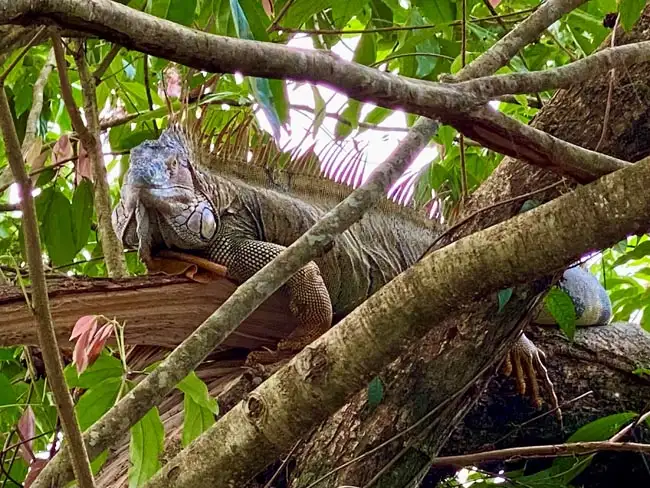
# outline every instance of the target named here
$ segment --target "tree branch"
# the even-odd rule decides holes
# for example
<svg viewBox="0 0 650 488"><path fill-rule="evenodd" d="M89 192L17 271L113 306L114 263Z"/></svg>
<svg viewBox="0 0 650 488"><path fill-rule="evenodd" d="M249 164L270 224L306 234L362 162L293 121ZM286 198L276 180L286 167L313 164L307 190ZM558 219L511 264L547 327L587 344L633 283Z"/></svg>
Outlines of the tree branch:
<svg viewBox="0 0 650 488"><path fill-rule="evenodd" d="M23 214L23 223L25 235L25 245L32 284L32 306L38 329L39 343L45 365L48 380L54 396L57 410L72 457L72 465L75 477L81 488L94 488L94 483L88 457L74 409L74 405L64 378L62 361L60 357L50 310L43 266L37 217L32 194L32 183L26 172L20 148L4 86L0 85L0 124L4 138L7 156L15 179L18 184Z"/></svg>
<svg viewBox="0 0 650 488"><path fill-rule="evenodd" d="M631 44L604 49L587 57L561 67L535 72L506 74L473 79L465 82L456 84L455 86L487 102L501 95L530 93L559 88L568 88L592 78L594 73L600 73L616 68L626 69L629 65L643 63L650 61L650 41Z"/></svg>
<svg viewBox="0 0 650 488"><path fill-rule="evenodd" d="M518 447L475 453L466 455L439 457L433 459L432 466L455 466L459 467L473 465L489 461L504 460L516 460L528 458L540 458L582 455L594 453L601 451L628 452L634 452L650 454L650 444L609 441L594 441L590 442L581 442L562 444L536 446Z"/></svg>
<svg viewBox="0 0 650 488"><path fill-rule="evenodd" d="M94 200L108 275L112 277L121 277L126 275L126 269L122 251L122 246L112 227L111 220L111 204L106 171L100 141L100 130L94 81L88 69L81 45L75 53L75 57L84 99L84 110L89 126L85 125L73 99L62 42L58 34L53 34L52 40L61 86L61 94L70 117L72 125L88 155L91 162L94 182Z"/></svg>
<svg viewBox="0 0 650 488"><path fill-rule="evenodd" d="M328 53L298 49L270 43L237 39L198 32L168 21L145 14L117 3L104 0L53 2L46 0L5 0L0 3L0 23L56 23L69 28L79 29L148 54L166 58L191 67L212 72L238 72L250 76L287 79L320 83L333 88L355 99L393 109L401 109L449 124L488 148L515 157L525 157L532 154L527 148L531 129L515 140L504 139L502 134L523 124L510 120L508 128L504 127L504 118L491 117L485 110L474 110L478 102L451 84L417 81L338 59ZM589 152L553 137L552 147L536 147L531 162L573 177L582 182L592 181L605 172L613 171L624 166L624 162L607 156ZM560 9L580 4L585 0L564 0L547 9L546 17L550 18ZM470 114L482 130L473 130L472 124L461 124ZM532 15L538 22L543 23L545 17ZM514 42L517 38L509 35L502 38ZM597 169L590 168L593 161L599 165ZM496 58L492 64L501 62Z"/></svg>

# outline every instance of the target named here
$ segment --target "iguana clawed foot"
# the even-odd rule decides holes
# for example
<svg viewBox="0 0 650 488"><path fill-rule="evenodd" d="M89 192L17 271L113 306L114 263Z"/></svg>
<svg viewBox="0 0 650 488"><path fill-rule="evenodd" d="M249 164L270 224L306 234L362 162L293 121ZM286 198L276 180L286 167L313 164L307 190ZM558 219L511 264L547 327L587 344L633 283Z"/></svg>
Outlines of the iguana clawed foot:
<svg viewBox="0 0 650 488"><path fill-rule="evenodd" d="M331 327L329 319L319 324L305 325L299 326L286 338L278 342L276 351L268 350L263 350L253 351L248 354L245 364L245 366L249 367L260 364L271 364L292 356L296 354L327 331Z"/></svg>
<svg viewBox="0 0 650 488"><path fill-rule="evenodd" d="M523 396L527 393L536 407L540 407L543 403L539 391L538 376L540 377L550 399L552 408L556 411L556 415L561 422L561 415L556 394L547 369L544 364L546 357L545 353L539 348L523 334L522 334L506 357L503 368L503 373L507 376L511 376L513 369L518 393Z"/></svg>

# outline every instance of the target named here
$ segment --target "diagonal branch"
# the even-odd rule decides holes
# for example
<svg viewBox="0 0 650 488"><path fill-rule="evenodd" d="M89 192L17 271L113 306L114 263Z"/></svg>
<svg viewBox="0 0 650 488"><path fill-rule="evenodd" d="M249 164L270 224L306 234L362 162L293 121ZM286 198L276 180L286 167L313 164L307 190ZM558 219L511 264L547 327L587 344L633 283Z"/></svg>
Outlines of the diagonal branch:
<svg viewBox="0 0 650 488"><path fill-rule="evenodd" d="M528 154L529 134L538 130L530 129L515 140L504 139L502 135L512 129L504 127L504 119L491 117L489 112L473 110L482 105L480 101L450 84L419 81L402 77L336 58L330 53L292 48L271 43L238 39L199 32L107 0L68 0L64 2L41 0L0 0L0 23L56 23L67 28L80 29L135 50L161 57L195 68L212 72L239 72L248 76L289 79L323 84L356 99L388 108L404 110L449 124L488 148L516 158ZM536 147L534 160L528 161L574 177L580 182L588 182L603 174L623 167L625 162L603 155L597 155L552 137L553 147ZM580 4L582 0L566 0L552 3L546 14L549 19L559 11ZM473 130L472 124L460 124L469 115L481 126L481 130ZM511 57L506 49L502 58L490 62L495 65ZM590 171L591 162L595 158L600 167ZM524 125L511 119L510 125L517 127ZM506 36L509 42L517 43L517 37ZM544 19L535 17L542 24Z"/></svg>

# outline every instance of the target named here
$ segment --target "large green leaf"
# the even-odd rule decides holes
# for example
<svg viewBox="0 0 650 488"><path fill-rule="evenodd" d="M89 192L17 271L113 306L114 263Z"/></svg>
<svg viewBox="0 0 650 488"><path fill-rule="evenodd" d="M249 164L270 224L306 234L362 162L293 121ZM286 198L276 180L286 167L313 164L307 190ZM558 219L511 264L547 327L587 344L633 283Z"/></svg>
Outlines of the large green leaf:
<svg viewBox="0 0 650 488"><path fill-rule="evenodd" d="M77 253L73 232L72 207L70 201L55 187L49 187L42 192L37 198L37 210L40 218L42 237L49 255L54 265L58 266L70 263Z"/></svg>
<svg viewBox="0 0 650 488"><path fill-rule="evenodd" d="M280 25L288 27L298 28L311 17L317 13L333 6L334 3L344 1L342 0L295 0L290 6L280 23ZM288 0L282 0L275 3L275 11L279 12L287 1Z"/></svg>
<svg viewBox="0 0 650 488"><path fill-rule="evenodd" d="M100 418L114 405L122 382L121 378L111 377L94 386L86 391L80 398L75 408L81 430L84 431L93 424Z"/></svg>
<svg viewBox="0 0 650 488"><path fill-rule="evenodd" d="M129 457L131 464L128 475L129 481L129 488L137 488L144 485L147 480L161 468L160 455L162 454L164 446L164 427L160 418L157 407L154 407L137 423L130 429L131 437L129 448Z"/></svg>
<svg viewBox="0 0 650 488"><path fill-rule="evenodd" d="M15 392L12 386L10 381L4 374L0 373L0 406L5 405L15 404L17 400Z"/></svg>
<svg viewBox="0 0 650 488"><path fill-rule="evenodd" d="M184 448L216 422L214 416L208 409L203 407L193 400L191 396L186 393L184 396L184 419L182 435L182 444Z"/></svg>
<svg viewBox="0 0 650 488"><path fill-rule="evenodd" d="M195 372L192 372L182 380L177 386L178 389L182 391L200 406L215 415L218 415L218 405L216 399L210 396L208 389L205 383L197 376Z"/></svg>
<svg viewBox="0 0 650 488"><path fill-rule="evenodd" d="M620 22L626 31L630 31L641 15L646 4L646 0L620 0L619 6Z"/></svg>
<svg viewBox="0 0 650 488"><path fill-rule="evenodd" d="M546 309L556 321L563 332L572 340L575 334L576 322L576 316L575 307L569 295L561 289L554 287L547 294L544 298L544 302Z"/></svg>

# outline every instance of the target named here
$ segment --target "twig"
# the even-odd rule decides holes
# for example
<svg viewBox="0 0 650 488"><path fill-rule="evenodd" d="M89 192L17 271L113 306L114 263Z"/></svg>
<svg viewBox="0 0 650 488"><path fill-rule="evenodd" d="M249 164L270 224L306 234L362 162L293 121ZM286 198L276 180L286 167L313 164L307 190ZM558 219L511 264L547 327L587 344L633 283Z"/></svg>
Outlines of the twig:
<svg viewBox="0 0 650 488"><path fill-rule="evenodd" d="M35 83L33 88L32 105L28 117L26 125L25 133L22 144L22 152L26 151L32 144L36 135L39 118L42 113L44 89L50 75L55 66L54 51L50 49L44 65L41 70Z"/></svg>
<svg viewBox="0 0 650 488"><path fill-rule="evenodd" d="M490 461L503 460L509 461L521 459L555 457L571 456L589 454L601 451L628 452L636 452L650 454L650 444L603 441L594 441L590 442L584 442L509 448L464 455L440 457L436 458L432 461L431 466L466 466Z"/></svg>
<svg viewBox="0 0 650 488"><path fill-rule="evenodd" d="M154 110L153 105L153 101L151 93L150 81L149 72L149 56L145 54L143 62L144 68L144 81L146 94L148 105L149 110L152 111ZM154 118L152 121L155 135L157 139L159 136L159 129Z"/></svg>
<svg viewBox="0 0 650 488"><path fill-rule="evenodd" d="M102 77L122 48L122 46L118 44L114 44L107 54L96 69L94 70L92 75L95 81L95 84L98 85L102 82Z"/></svg>
<svg viewBox="0 0 650 488"><path fill-rule="evenodd" d="M13 204L7 203L0 203L0 212L8 212L21 210L21 205L18 203Z"/></svg>
<svg viewBox="0 0 650 488"><path fill-rule="evenodd" d="M63 364L60 356L50 310L41 252L37 217L32 194L32 183L26 172L21 155L19 142L13 122L5 90L1 86L0 93L0 124L5 142L7 156L19 189L22 205L26 252L32 286L31 292L33 311L38 326L37 332L48 379L54 396L58 414L61 419L71 456L73 470L80 488L93 488L94 484L87 453L76 416L73 402L68 390L63 372Z"/></svg>
<svg viewBox="0 0 650 488"><path fill-rule="evenodd" d="M435 53L423 53L417 52L415 53L404 53L392 55L386 57L369 65L371 67L375 67L385 63L392 60L407 57L416 57L420 56L427 57L431 57L450 60L453 61L454 59L453 57L441 54Z"/></svg>
<svg viewBox="0 0 650 488"><path fill-rule="evenodd" d="M23 48L16 57L6 69L0 75L0 85L4 85L7 77L15 67L25 55L40 39L41 35L47 26L41 26L36 33L32 38Z"/></svg>
<svg viewBox="0 0 650 488"><path fill-rule="evenodd" d="M405 127L382 127L378 125L364 122L359 122L358 127L370 130L389 132L408 132L409 129ZM334 119L349 126L352 126L351 122L343 118L340 114L327 112L323 116ZM306 105L295 104L297 105L290 105L290 109L295 110L313 113L315 113L316 110Z"/></svg>
<svg viewBox="0 0 650 488"><path fill-rule="evenodd" d="M300 438L295 444L276 471L269 481L265 484L263 488L271 488L272 484L282 471L284 467L288 464L293 454L302 441Z"/></svg>
<svg viewBox="0 0 650 488"><path fill-rule="evenodd" d="M478 215L498 207L519 201L552 189L560 185L565 183L564 179L561 180L534 191L533 191L495 203L479 209L473 212L469 215L447 229L441 235L436 238L433 242L421 256L418 260L419 261L425 257L434 247L437 244L444 238L450 235L456 230Z"/></svg>
<svg viewBox="0 0 650 488"><path fill-rule="evenodd" d="M287 0L278 14L269 26L266 31L268 33L275 31L278 23L285 15L295 0Z"/></svg>
<svg viewBox="0 0 650 488"><path fill-rule="evenodd" d="M460 133L459 143L461 174L461 201L463 205L468 197L468 188L466 164L466 159L464 139L464 134ZM467 0L461 0L462 23L461 30L461 66L463 69L466 65L467 33Z"/></svg>
<svg viewBox="0 0 650 488"><path fill-rule="evenodd" d="M611 69L609 74L610 76L608 89L608 93L602 129L599 140L594 150L598 152L605 138L607 132L610 115L613 93L613 89L616 76L616 68ZM615 47L616 30L618 26L620 15L617 14L612 32L610 47Z"/></svg>
<svg viewBox="0 0 650 488"><path fill-rule="evenodd" d="M370 29L351 29L347 30L343 29L324 30L314 29L297 29L281 26L275 26L274 31L281 31L289 33L297 33L321 35L363 34L384 32L417 30L437 28L445 26L456 26L461 25L461 21L457 20L444 23L434 24L428 24L409 26L398 26L382 27ZM539 8L538 6L506 14L470 19L470 22L477 23L518 16L533 12Z"/></svg>

